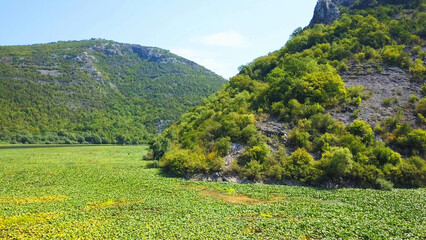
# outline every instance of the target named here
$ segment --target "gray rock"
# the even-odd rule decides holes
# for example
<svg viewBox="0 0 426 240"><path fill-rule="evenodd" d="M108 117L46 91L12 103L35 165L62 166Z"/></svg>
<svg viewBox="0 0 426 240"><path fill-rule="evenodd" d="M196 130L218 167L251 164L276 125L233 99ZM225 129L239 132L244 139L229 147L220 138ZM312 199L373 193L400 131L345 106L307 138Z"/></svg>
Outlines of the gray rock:
<svg viewBox="0 0 426 240"><path fill-rule="evenodd" d="M357 0L318 0L314 11L314 15L309 25L309 27L311 27L316 24L329 24L340 17L341 14L340 9L342 7L352 7L356 1ZM366 6L372 2L374 1L372 0L360 0L360 5L365 6Z"/></svg>
<svg viewBox="0 0 426 240"><path fill-rule="evenodd" d="M361 105L359 107L358 119L365 121L373 127L387 118L397 116L398 110L402 109L404 116L402 120L409 123L414 127L418 127L416 124L416 116L414 113L414 105L409 102L410 95L415 95L420 98L424 97L421 91L421 84L411 80L411 75L407 70L396 67L383 65L383 70L379 70L372 64L364 64L360 65L354 63L349 65L349 70L341 74L342 79L347 87L360 85L364 87L371 95L368 99L362 100ZM350 114L356 109L352 106L346 107L336 108L328 111L333 118L347 124L353 123L353 119ZM389 106L384 106L384 101L388 99L396 99L396 101Z"/></svg>
<svg viewBox="0 0 426 240"><path fill-rule="evenodd" d="M233 161L239 157L246 149L246 148L243 144L237 143L232 143L231 145L231 149L228 155L224 157L224 163L225 167L229 167Z"/></svg>

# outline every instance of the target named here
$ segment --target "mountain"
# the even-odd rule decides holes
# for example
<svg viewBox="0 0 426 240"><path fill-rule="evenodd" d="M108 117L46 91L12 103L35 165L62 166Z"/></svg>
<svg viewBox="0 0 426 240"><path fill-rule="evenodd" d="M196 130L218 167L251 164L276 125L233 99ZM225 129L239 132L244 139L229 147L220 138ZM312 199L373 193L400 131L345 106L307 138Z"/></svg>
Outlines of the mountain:
<svg viewBox="0 0 426 240"><path fill-rule="evenodd" d="M119 43L105 40L93 39L92 40L63 42L26 46L0 46L0 141L30 143L140 143L177 120L182 113L201 102L201 99L215 92L226 82L223 78L195 63L159 48Z"/></svg>
<svg viewBox="0 0 426 240"><path fill-rule="evenodd" d="M426 182L426 132L424 128L426 120L425 50L426 4L424 0L402 1L369 1L319 0L310 27L297 29L283 48L255 60L242 68L239 74L231 79L222 89L198 106L191 109L161 135L150 142L151 157L159 160L160 167L173 174L201 180L252 181L264 181L276 183L295 182L320 186L370 187L388 189L394 187L415 187L424 186Z"/></svg>

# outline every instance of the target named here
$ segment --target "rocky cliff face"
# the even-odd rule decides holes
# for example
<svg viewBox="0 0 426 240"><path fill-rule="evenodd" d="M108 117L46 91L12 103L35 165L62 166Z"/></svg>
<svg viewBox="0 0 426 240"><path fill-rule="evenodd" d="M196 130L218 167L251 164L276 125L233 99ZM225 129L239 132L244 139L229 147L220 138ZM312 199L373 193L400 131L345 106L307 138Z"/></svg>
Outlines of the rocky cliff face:
<svg viewBox="0 0 426 240"><path fill-rule="evenodd" d="M316 24L329 24L340 17L341 13L341 7L364 9L372 6L376 4L409 4L416 0L318 0L317 4L314 11L314 15L308 27L312 27Z"/></svg>
<svg viewBox="0 0 426 240"><path fill-rule="evenodd" d="M356 1L354 0L319 0L316 6L314 11L314 15L309 25L310 27L316 24L328 24L340 17L340 12L339 7L343 6L347 7L351 5Z"/></svg>

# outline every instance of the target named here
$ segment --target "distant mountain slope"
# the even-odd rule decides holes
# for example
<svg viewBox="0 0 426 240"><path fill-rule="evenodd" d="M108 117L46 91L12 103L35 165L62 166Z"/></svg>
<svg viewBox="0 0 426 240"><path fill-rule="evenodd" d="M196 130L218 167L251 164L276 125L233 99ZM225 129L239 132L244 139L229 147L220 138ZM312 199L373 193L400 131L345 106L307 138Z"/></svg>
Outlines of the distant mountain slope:
<svg viewBox="0 0 426 240"><path fill-rule="evenodd" d="M218 90L226 81L221 77L193 62L159 48L119 43L103 40L89 40L85 41L75 41L26 46L4 46L0 48L0 141L27 142L55 142L130 143L140 142L178 119L180 115L191 107L200 103L202 98Z"/></svg>
<svg viewBox="0 0 426 240"><path fill-rule="evenodd" d="M166 170L182 176L191 176L195 179L236 181L271 181L277 183L300 182L323 186L371 187L389 189L393 186L416 187L426 185L426 119L425 50L426 0L356 0L318 0L313 26L296 30L284 47L247 65L221 90L199 106L192 109L150 144L153 158L160 159L159 164Z"/></svg>

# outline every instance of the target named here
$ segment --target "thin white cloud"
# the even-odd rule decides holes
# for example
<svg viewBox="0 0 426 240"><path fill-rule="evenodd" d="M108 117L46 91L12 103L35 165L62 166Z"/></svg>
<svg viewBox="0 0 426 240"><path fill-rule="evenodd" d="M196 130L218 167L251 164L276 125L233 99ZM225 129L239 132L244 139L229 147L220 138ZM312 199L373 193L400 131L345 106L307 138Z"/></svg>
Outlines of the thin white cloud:
<svg viewBox="0 0 426 240"><path fill-rule="evenodd" d="M201 50L186 48L177 48L171 50L171 52L188 59L193 61L200 65L201 65L226 78L230 78L236 74L236 69L231 65L218 60L221 57L217 53L207 50Z"/></svg>
<svg viewBox="0 0 426 240"><path fill-rule="evenodd" d="M193 42L199 43L208 46L230 47L239 48L245 48L250 46L250 45L246 37L241 34L234 31L230 31L228 32L224 32L203 36L199 38L192 39Z"/></svg>

